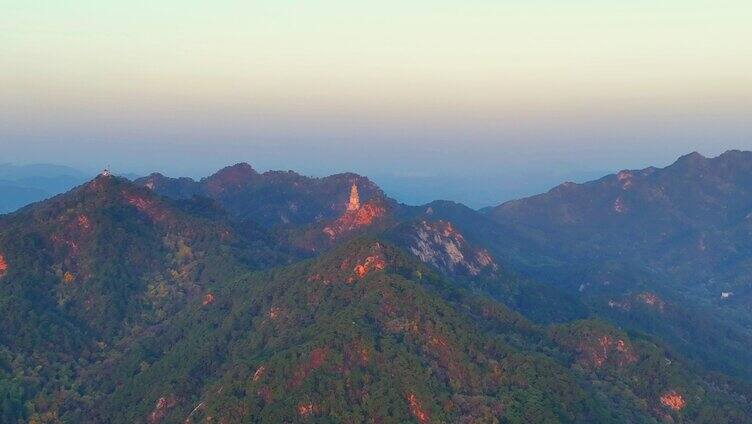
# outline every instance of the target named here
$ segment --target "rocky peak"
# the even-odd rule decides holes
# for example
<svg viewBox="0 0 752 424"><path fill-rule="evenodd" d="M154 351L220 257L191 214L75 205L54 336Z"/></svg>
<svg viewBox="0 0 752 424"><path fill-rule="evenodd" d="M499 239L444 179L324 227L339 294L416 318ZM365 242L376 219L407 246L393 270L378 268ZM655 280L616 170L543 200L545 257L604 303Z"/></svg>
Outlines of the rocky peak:
<svg viewBox="0 0 752 424"><path fill-rule="evenodd" d="M360 209L360 202L358 190L357 186L354 182L351 187L349 202L347 207L347 211L355 211Z"/></svg>
<svg viewBox="0 0 752 424"><path fill-rule="evenodd" d="M498 270L498 266L487 250L473 246L467 242L462 234L454 228L451 222L442 220L434 221L422 220L409 228L405 235L408 249L425 263L431 264L443 272L452 275L456 274L470 276L476 276L485 271L494 272Z"/></svg>
<svg viewBox="0 0 752 424"><path fill-rule="evenodd" d="M162 173L155 172L140 180L139 179L139 183L151 190L156 190L154 189L168 179Z"/></svg>
<svg viewBox="0 0 752 424"><path fill-rule="evenodd" d="M145 187L158 194L175 199L185 199L190 198L201 193L201 185L189 177L171 178L159 173L152 173L152 174L134 181L135 185Z"/></svg>
<svg viewBox="0 0 752 424"><path fill-rule="evenodd" d="M82 186L84 192L95 193L106 193L113 192L123 185L130 185L130 181L124 178L115 176L108 172L104 171Z"/></svg>
<svg viewBox="0 0 752 424"><path fill-rule="evenodd" d="M223 192L229 188L236 188L248 183L251 179L259 174L247 163L242 162L222 169L207 178L203 181L205 183L208 190L215 193Z"/></svg>
<svg viewBox="0 0 752 424"><path fill-rule="evenodd" d="M700 153L696 151L694 151L690 153L682 156L677 160L679 161L701 161L707 159L705 156Z"/></svg>
<svg viewBox="0 0 752 424"><path fill-rule="evenodd" d="M372 199L361 205L357 186L354 182L351 187L348 204L344 214L323 229L323 233L333 240L343 234L351 232L360 228L371 226L377 220L385 216L386 210L379 198Z"/></svg>
<svg viewBox="0 0 752 424"><path fill-rule="evenodd" d="M667 168L695 168L702 165L708 161L708 158L699 153L695 151L680 157L670 166Z"/></svg>

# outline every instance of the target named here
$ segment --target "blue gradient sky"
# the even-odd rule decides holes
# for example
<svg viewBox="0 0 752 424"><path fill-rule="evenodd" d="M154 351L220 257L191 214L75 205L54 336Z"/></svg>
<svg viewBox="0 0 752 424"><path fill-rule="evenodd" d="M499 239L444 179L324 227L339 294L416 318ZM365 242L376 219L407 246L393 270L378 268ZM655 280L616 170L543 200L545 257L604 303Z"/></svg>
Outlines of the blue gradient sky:
<svg viewBox="0 0 752 424"><path fill-rule="evenodd" d="M618 169L667 164L679 155L696 149L710 156L729 148L752 149L752 2L739 0L521 1L456 0L355 2L347 1L143 2L139 1L2 1L0 49L0 144L3 162L55 162L93 170L107 164L118 170L141 173L158 170L174 175L203 175L225 164L245 160L259 169L292 169L314 175L350 170L370 175L403 200L416 202L441 197L465 201L477 206L541 190L564 179L582 179Z"/></svg>

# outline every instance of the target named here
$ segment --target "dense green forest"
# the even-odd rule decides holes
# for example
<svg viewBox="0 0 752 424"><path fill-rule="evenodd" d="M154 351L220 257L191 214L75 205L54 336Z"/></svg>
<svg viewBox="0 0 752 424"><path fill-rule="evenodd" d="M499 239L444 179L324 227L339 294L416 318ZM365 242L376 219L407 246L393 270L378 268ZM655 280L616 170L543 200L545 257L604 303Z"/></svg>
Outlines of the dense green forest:
<svg viewBox="0 0 752 424"><path fill-rule="evenodd" d="M752 389L744 376L750 370L744 359L747 334L724 319L712 320L713 307L681 303L674 287L652 283L650 273L639 274L626 264L591 262L612 282L597 289L581 290L551 280L579 276L549 249L524 260L553 279L535 279L518 259L536 243L494 222L497 218L443 201L420 207L399 205L362 177L344 174L326 179L307 179L291 172L259 174L245 166L234 166L199 182L154 175L136 184L112 176L101 176L73 191L0 218L0 423L278 423L282 422L561 423L739 423L752 422ZM594 280L575 280L585 288ZM300 203L315 198L303 212Z"/></svg>

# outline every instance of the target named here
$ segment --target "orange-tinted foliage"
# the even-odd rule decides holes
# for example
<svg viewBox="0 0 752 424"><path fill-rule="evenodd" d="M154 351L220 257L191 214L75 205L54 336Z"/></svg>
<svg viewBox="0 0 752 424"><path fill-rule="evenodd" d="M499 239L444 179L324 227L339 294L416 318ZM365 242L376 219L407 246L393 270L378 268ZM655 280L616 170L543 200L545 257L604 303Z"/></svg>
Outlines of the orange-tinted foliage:
<svg viewBox="0 0 752 424"><path fill-rule="evenodd" d="M656 308L662 311L665 306L665 302L659 297L655 294L650 292L645 292L637 295L637 298L645 304Z"/></svg>
<svg viewBox="0 0 752 424"><path fill-rule="evenodd" d="M282 312L282 309L278 307L271 307L268 313L269 318L273 320L279 317Z"/></svg>
<svg viewBox="0 0 752 424"><path fill-rule="evenodd" d="M310 402L306 402L308 403L302 403L298 405L297 410L298 414L302 417L304 417L310 415L314 412L314 405Z"/></svg>
<svg viewBox="0 0 752 424"><path fill-rule="evenodd" d="M408 403L411 414L415 417L418 422L422 424L429 423L431 418L429 416L422 407L422 406L413 393L409 393L406 398L407 398Z"/></svg>
<svg viewBox="0 0 752 424"><path fill-rule="evenodd" d="M636 362L638 358L630 346L622 339L615 340L610 335L602 335L594 341L583 340L576 348L580 355L580 360L585 363L595 368L599 368L605 364L610 358L619 367Z"/></svg>
<svg viewBox="0 0 752 424"><path fill-rule="evenodd" d="M673 410L677 411L682 409L686 406L686 402L682 396L682 395L675 391L671 391L661 396L660 400L663 405Z"/></svg>
<svg viewBox="0 0 752 424"><path fill-rule="evenodd" d="M371 358L371 352L368 346L366 346L361 340L357 340L348 344L348 345L344 352L344 359L343 370L349 369L353 366L358 365L363 366L367 366Z"/></svg>
<svg viewBox="0 0 752 424"><path fill-rule="evenodd" d="M8 269L8 265L4 256L0 254L0 274L5 273Z"/></svg>
<svg viewBox="0 0 752 424"><path fill-rule="evenodd" d="M298 387L311 372L321 367L325 362L327 355L327 350L324 348L314 348L309 355L309 360L298 365L298 366L293 375L290 385L293 387Z"/></svg>
<svg viewBox="0 0 752 424"><path fill-rule="evenodd" d="M423 335L425 338L425 349L430 352L437 360L438 364L447 374L451 380L458 382L464 382L467 372L458 359L457 349L452 346L444 336L436 334L434 329L426 328Z"/></svg>
<svg viewBox="0 0 752 424"><path fill-rule="evenodd" d="M157 205L155 201L138 195L125 192L123 195L126 201L137 209L145 214L152 219L156 221L164 220L168 216L168 212Z"/></svg>
<svg viewBox="0 0 752 424"><path fill-rule="evenodd" d="M353 270L356 275L361 278L365 276L369 272L372 270L382 270L386 267L386 263L384 259L380 256L368 256L363 262L356 265Z"/></svg>
<svg viewBox="0 0 752 424"><path fill-rule="evenodd" d="M203 298L202 305L205 306L212 304L215 300L215 296L211 293L207 293Z"/></svg>
<svg viewBox="0 0 752 424"><path fill-rule="evenodd" d="M83 230L87 231L91 229L91 224L89 219L86 215L80 214L82 215L79 215L76 222L79 228Z"/></svg>

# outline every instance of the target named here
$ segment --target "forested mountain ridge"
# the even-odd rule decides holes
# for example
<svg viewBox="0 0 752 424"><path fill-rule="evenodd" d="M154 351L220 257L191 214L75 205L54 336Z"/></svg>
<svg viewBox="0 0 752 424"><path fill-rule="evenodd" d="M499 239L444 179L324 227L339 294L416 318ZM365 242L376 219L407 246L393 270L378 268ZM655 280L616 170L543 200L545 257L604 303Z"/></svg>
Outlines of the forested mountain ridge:
<svg viewBox="0 0 752 424"><path fill-rule="evenodd" d="M726 220L711 206L684 215L659 208L643 217L603 226L604 233L587 232L599 199L646 185L653 188L652 175L671 187L699 181L693 200L715 206L746 197L745 154L733 152L721 161L688 156L666 170L632 171L634 182L615 176L583 185L594 193L523 202L511 211L475 211L460 204L440 201L421 206L399 205L366 178L351 173L313 179L290 172L257 173L247 164L234 165L200 181L152 175L134 182L104 174L68 193L0 217L0 305L5 332L0 337L0 401L2 422L368 422L751 422L746 315L742 307L718 314L727 303L698 302L697 287L683 292L671 273L681 267L652 268L631 257L606 251L622 229L667 214L656 226L681 223L724 231L737 225L741 203L727 206ZM593 239L594 252L570 250L554 202L570 202L582 219L564 222ZM631 243L655 241L629 234ZM741 231L729 242L744 245ZM655 188L639 189L654 196Z"/></svg>
<svg viewBox="0 0 752 424"><path fill-rule="evenodd" d="M286 262L289 258L263 231L246 226L241 227L227 220L224 212L203 201L173 202L115 176L102 175L65 194L0 217L0 303L2 331L0 338L3 368L23 390L21 398L27 400L71 378L90 362L100 359L112 346L130 337L138 337L143 328L158 324L193 298L202 297L213 284L249 270ZM16 403L13 409L23 408Z"/></svg>
<svg viewBox="0 0 752 424"><path fill-rule="evenodd" d="M352 185L357 185L361 202L366 202L375 197L385 197L379 188L365 177L350 173L334 175L322 178L314 178L303 176L292 171L271 171L259 173L246 163L239 163L222 169L210 176L197 181L187 178L170 178L157 173L137 180L135 183L149 188L159 194L173 198L190 198L194 196L202 196L215 200L236 219L249 219L266 228L283 225L299 226L337 218L345 211Z"/></svg>
<svg viewBox="0 0 752 424"><path fill-rule="evenodd" d="M668 167L627 170L584 184L565 183L544 194L508 202L484 212L502 231L524 241L499 247L494 252L517 270L536 279L552 282L587 301L601 315L626 326L655 334L707 366L734 375L752 377L750 346L752 342L752 317L747 306L752 295L750 264L752 260L752 223L749 218L752 211L752 152L729 151L715 158L707 158L697 153L685 155Z"/></svg>

